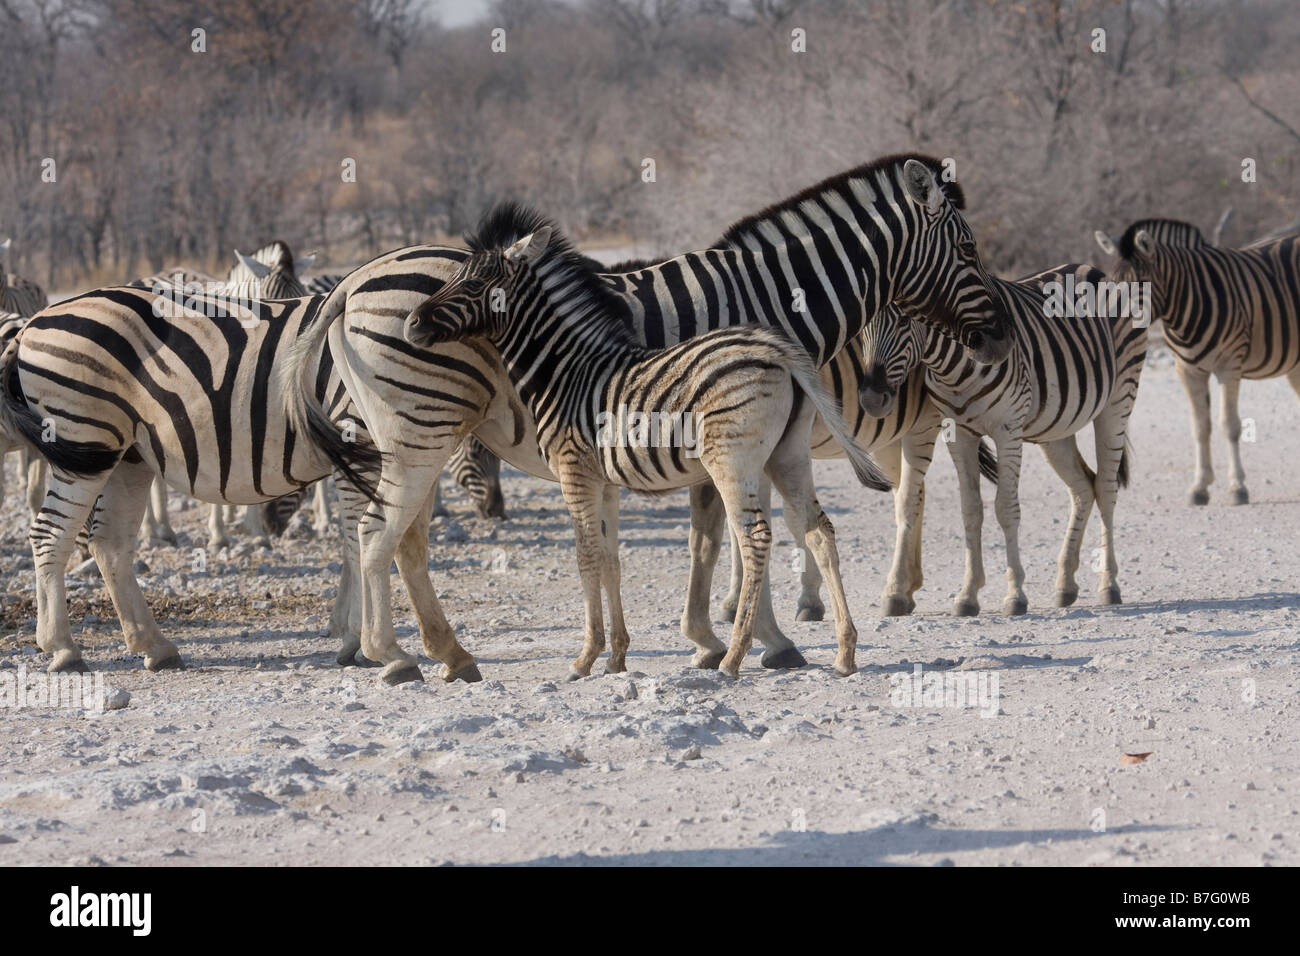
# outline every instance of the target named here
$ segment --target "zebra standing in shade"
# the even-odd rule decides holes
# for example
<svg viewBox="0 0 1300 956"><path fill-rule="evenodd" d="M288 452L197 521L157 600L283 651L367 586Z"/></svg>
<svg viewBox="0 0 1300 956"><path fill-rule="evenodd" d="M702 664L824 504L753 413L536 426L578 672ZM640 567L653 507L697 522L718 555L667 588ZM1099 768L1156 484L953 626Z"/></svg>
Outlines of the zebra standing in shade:
<svg viewBox="0 0 1300 956"><path fill-rule="evenodd" d="M1095 501L1102 519L1104 556L1098 585L1103 604L1120 604L1113 531L1113 514L1118 488L1127 485L1126 431L1147 350L1146 323L1106 302L1106 275L1089 265L1065 265L1013 282L995 278L994 285L1010 316L1013 346L1006 362L985 366L967 359L960 346L942 333L886 311L869 323L862 344L866 366L860 401L870 415L888 412L900 385L918 365L924 366L930 398L957 427L950 449L958 473L966 540L966 577L954 604L956 615L978 614L978 593L985 583L980 536L983 516L979 485L980 435L990 435L997 448L995 512L1006 539L1008 588L1003 607L1005 614L1023 614L1028 609L1018 542L1020 514L1018 486L1023 441L1039 444L1047 460L1071 491L1072 511L1059 561L1055 603L1068 607L1078 596L1076 576L1083 533ZM1086 289L1098 290L1090 315L1054 316L1048 309L1049 296ZM1094 426L1097 469L1094 474L1079 453L1075 435L1090 423Z"/></svg>
<svg viewBox="0 0 1300 956"><path fill-rule="evenodd" d="M1189 499L1193 505L1209 504L1209 486L1214 479L1210 450L1211 429L1209 379L1212 373L1221 383L1221 421L1228 439L1231 473L1230 491L1234 505L1249 502L1240 452L1241 426L1238 401L1241 379L1265 379L1285 375L1293 388L1300 394L1300 235L1267 238L1237 250L1219 248L1206 241L1197 227L1176 220L1146 219L1130 224L1117 245L1100 230L1095 236L1105 252L1120 257L1116 280L1150 283L1152 318L1162 321L1164 341L1174 356L1175 366L1190 401L1192 430L1196 445L1196 472Z"/></svg>
<svg viewBox="0 0 1300 956"><path fill-rule="evenodd" d="M668 260L639 277L640 283L664 283L689 303L690 321L662 329L674 342L711 328L748 323L777 324L823 364L838 352L886 302L896 301L943 325L985 361L1001 360L1011 344L966 223L958 211L963 201L956 183L941 183L942 165L930 157L900 156L861 166L828 180L735 225L724 238L723 247ZM363 516L363 653L385 664L385 679L414 679L419 671L394 640L388 569L397 546L452 450L471 431L509 463L533 474L555 479L537 452L534 421L504 376L495 351L472 341L425 351L406 342L398 302L388 290L425 281L432 295L446 280L450 254L445 247L420 246L397 250L348 275L322 307L321 321L298 344L305 362L328 336L347 390L376 440L377 450L339 440L337 429L314 408L301 380L283 386L295 427L312 435L341 469L373 468L383 456L379 498ZM699 666L716 666L727 650L709 631L709 638L694 636ZM626 309L635 316L646 308L625 295ZM462 663L443 661L452 672Z"/></svg>
<svg viewBox="0 0 1300 956"><path fill-rule="evenodd" d="M525 236L479 234L463 270L410 315L406 337L420 348L481 335L500 350L506 369L536 421L542 454L559 480L573 520L586 607L586 639L570 677L586 676L605 645L601 590L611 613L609 671L625 671L629 638L622 613L617 532L619 487L657 494L710 478L722 498L734 533L741 542L744 582L730 649L718 666L734 678L753 637L761 581L771 549L769 514L760 494L759 465L785 498L784 516L796 541L806 541L828 583L835 611L838 650L834 669L843 676L855 672L856 635L840 578L833 528L814 494L808 438L814 412L820 413L850 457L862 483L886 490L890 485L856 445L819 383L812 360L777 329L718 329L661 350L639 346L619 315L619 304L599 278L585 268L566 240L546 223ZM627 406L668 418L670 429L652 425L648 442L607 439L610 425ZM500 289L511 306L496 312L490 302ZM693 437L682 447L687 428Z"/></svg>

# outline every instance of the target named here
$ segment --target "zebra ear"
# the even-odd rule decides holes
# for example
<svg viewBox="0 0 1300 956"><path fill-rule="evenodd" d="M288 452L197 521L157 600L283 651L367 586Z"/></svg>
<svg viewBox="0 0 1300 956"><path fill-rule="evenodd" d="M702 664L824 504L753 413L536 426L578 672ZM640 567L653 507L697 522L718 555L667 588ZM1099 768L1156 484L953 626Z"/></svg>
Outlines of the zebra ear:
<svg viewBox="0 0 1300 956"><path fill-rule="evenodd" d="M1098 230L1094 232L1094 237L1097 243L1104 253L1110 256L1115 256L1117 253L1117 247L1111 238L1103 230Z"/></svg>
<svg viewBox="0 0 1300 956"><path fill-rule="evenodd" d="M3 241L0 241L0 254L7 254L11 245L12 240L10 237L6 237Z"/></svg>
<svg viewBox="0 0 1300 956"><path fill-rule="evenodd" d="M260 262L242 254L236 249L235 254L240 263L250 270L257 279L265 279L271 272L271 268Z"/></svg>
<svg viewBox="0 0 1300 956"><path fill-rule="evenodd" d="M1134 237L1134 245L1137 251L1145 257L1151 256L1154 251L1154 243L1149 233L1145 230L1138 230Z"/></svg>
<svg viewBox="0 0 1300 956"><path fill-rule="evenodd" d="M545 250L551 238L551 226L543 226L514 243L504 251L503 256L508 261L528 262L535 261Z"/></svg>
<svg viewBox="0 0 1300 956"><path fill-rule="evenodd" d="M938 212L944 200L943 194L931 170L924 164L912 158L905 163L903 173L904 184L909 197L919 205L925 206L930 213Z"/></svg>
<svg viewBox="0 0 1300 956"><path fill-rule="evenodd" d="M293 265L295 275L300 276L303 272L311 267L317 257L317 253L313 252L299 258L295 259Z"/></svg>

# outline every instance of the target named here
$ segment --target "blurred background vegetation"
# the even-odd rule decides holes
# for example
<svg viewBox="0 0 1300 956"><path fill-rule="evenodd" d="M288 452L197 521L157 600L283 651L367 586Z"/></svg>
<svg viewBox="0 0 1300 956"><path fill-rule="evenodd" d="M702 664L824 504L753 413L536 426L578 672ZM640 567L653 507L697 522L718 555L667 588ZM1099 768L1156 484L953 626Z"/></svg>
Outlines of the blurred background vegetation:
<svg viewBox="0 0 1300 956"><path fill-rule="evenodd" d="M835 172L890 152L916 150L954 159L986 262L1003 274L1020 274L1070 259L1100 259L1090 236L1150 214L1185 218L1210 231L1228 206L1235 211L1222 240L1237 245L1300 218L1300 4L1293 0L521 0L483 2L482 17L449 29L428 0L0 0L0 234L15 238L9 268L58 288L115 282L178 263L225 269L235 245L247 251L274 236L323 253L323 266L341 270L398 245L458 236L496 198L534 201L589 247L647 256L708 246L730 222ZM54 158L57 182L42 182L42 159ZM1245 158L1256 161L1256 183L1241 182ZM206 30L206 53L192 52L194 29ZM504 29L506 51L492 52L492 30ZM656 161L656 182L642 182L645 158ZM344 159L356 161L356 182L342 181ZM791 50L795 29L805 31L806 53ZM1094 52L1097 29L1105 30L1105 52Z"/></svg>

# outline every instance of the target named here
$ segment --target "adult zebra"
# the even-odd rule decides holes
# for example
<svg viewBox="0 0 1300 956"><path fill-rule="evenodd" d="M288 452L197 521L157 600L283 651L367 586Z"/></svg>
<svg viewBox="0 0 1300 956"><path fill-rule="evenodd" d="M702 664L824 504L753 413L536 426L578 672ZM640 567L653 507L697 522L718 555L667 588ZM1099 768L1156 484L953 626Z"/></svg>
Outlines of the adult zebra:
<svg viewBox="0 0 1300 956"><path fill-rule="evenodd" d="M1196 442L1196 471L1189 498L1192 505L1209 504L1209 486L1214 480L1209 441L1211 433L1209 379L1213 374L1221 384L1221 421L1228 439L1231 473L1230 491L1234 505L1249 502L1240 452L1241 424L1238 401L1241 379L1265 379L1285 375L1293 388L1300 394L1300 234L1267 238L1237 250L1214 247L1192 224L1168 219L1143 219L1129 225L1117 245L1104 232L1096 232L1097 243L1108 253L1121 259L1114 273L1116 281L1149 283L1151 316L1162 321L1164 341L1174 356L1176 369L1190 401L1192 433Z"/></svg>
<svg viewBox="0 0 1300 956"><path fill-rule="evenodd" d="M236 262L223 281L192 270L177 270L131 281L128 285L156 292L179 291L227 297L238 302L248 302L262 298L273 299L299 298L308 295L298 277L299 270L309 268L316 256L312 253L298 259L284 240L274 240L247 256L235 250ZM178 542L169 517L166 484L160 476L153 483L141 533L151 541L174 545ZM282 528L289 502L271 503L261 507L246 508L243 521L244 531L257 543L269 548L268 528ZM228 518L220 504L211 504L209 513L207 550L215 552L231 544L226 530Z"/></svg>
<svg viewBox="0 0 1300 956"><path fill-rule="evenodd" d="M8 273L8 259L12 244L12 238L5 238L0 244L0 351L16 334L24 321L48 305L48 297L40 285L21 276ZM26 447L18 446L18 470L20 478L26 485L26 499L33 516L39 507L40 496L43 492L43 474L38 457L30 455ZM0 502L4 496L3 454L0 454Z"/></svg>
<svg viewBox="0 0 1300 956"><path fill-rule="evenodd" d="M995 511L1006 540L1008 589L1003 606L1005 614L1023 614L1028 609L1018 543L1020 514L1018 486L1023 441L1039 444L1047 460L1071 491L1072 511L1059 559L1056 604L1068 607L1078 596L1076 576L1083 533L1095 500L1102 520L1104 557L1099 586L1102 604L1120 604L1114 543L1113 514L1118 488L1127 485L1127 428L1147 350L1147 331L1127 310L1111 316L1105 290L1106 274L1087 265L1063 265L1013 282L994 278L994 287L1010 315L1013 346L1005 362L984 366L967 359L959 345L936 329L883 312L868 324L862 343L866 373L861 383L860 402L869 415L888 413L901 385L919 365L925 369L927 390L940 411L958 426L950 448L958 474L966 542L966 577L954 604L956 615L978 614L978 593L985 583L980 536L983 516L979 485L981 435L991 436L997 448ZM1049 297L1096 289L1094 314L1065 318L1049 316ZM1097 468L1094 474L1079 453L1075 434L1090 423L1094 428Z"/></svg>
<svg viewBox="0 0 1300 956"><path fill-rule="evenodd" d="M290 428L272 389L293 341L317 318L321 297L241 302L224 297L165 295L119 286L78 296L38 313L21 330L0 359L0 432L26 441L50 462L48 490L30 534L37 573L37 643L53 655L50 670L85 669L67 621L63 567L78 531L92 513L90 546L120 618L129 649L143 655L150 671L180 665L176 646L163 638L134 577L132 565L138 529L153 476L160 473L171 486L213 503L250 504L272 500L329 474L329 464L319 452ZM355 527L347 525L362 503L343 481L345 573L332 625L350 659L360 644L356 585L346 569L356 567ZM328 352L318 352L309 372L315 399L340 416L349 406ZM398 563L415 601L432 589L426 565L416 568L402 557ZM448 626L445 645L429 637L431 647L453 655L455 642Z"/></svg>
<svg viewBox="0 0 1300 956"><path fill-rule="evenodd" d="M1000 308L993 298L970 231L958 211L964 201L957 184L942 182L942 167L933 157L892 156L833 177L731 227L719 248L667 260L630 281L671 287L689 307L690 324L663 324L663 334L677 341L707 329L746 323L778 324L821 365L835 355L890 300L945 326L984 361L1000 360L1010 346ZM434 350L417 349L405 340L400 299L421 277L433 294L449 276L450 253L445 248L425 246L397 250L348 275L324 304L320 323L297 344L305 368L327 336L348 392L374 437L377 449L340 440L337 429L313 407L305 377L282 385L296 429L306 431L374 497L362 520L363 653L385 665L385 680L418 678L415 661L394 642L388 569L394 552L452 449L471 431L508 462L534 474L554 478L538 453L535 424L506 379L495 351L472 341ZM658 298L648 294L641 300L625 296L630 314L637 315ZM722 654L702 647L696 661L715 667ZM383 455L379 486L367 485L364 469L377 466Z"/></svg>
<svg viewBox="0 0 1300 956"><path fill-rule="evenodd" d="M731 645L718 668L735 678L754 635L760 586L771 550L772 532L759 487L765 473L786 499L785 518L796 541L806 541L828 583L834 604L837 640L836 673L854 674L857 636L845 598L832 526L814 494L808 436L815 413L828 423L864 484L886 490L890 486L850 435L820 383L810 358L776 327L718 329L661 349L641 347L621 317L618 301L550 223L517 237L518 210L509 205L500 217L493 213L471 243L473 254L458 274L410 315L407 338L421 348L483 335L498 348L509 375L536 421L542 454L558 477L573 520L586 607L586 639L570 676L586 676L605 645L601 591L608 602L611 626L610 671L623 672L630 639L623 619L617 531L620 487L656 494L710 479L723 499L733 532L741 543L745 577ZM610 425L629 407L655 416L646 440L629 440ZM494 308L499 293L511 306Z"/></svg>

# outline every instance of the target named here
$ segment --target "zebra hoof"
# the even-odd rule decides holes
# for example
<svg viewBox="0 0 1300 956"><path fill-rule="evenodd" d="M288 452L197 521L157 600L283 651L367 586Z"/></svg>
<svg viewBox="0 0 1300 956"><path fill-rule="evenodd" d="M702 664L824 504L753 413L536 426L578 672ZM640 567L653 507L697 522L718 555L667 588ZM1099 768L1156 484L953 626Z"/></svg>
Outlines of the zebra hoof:
<svg viewBox="0 0 1300 956"><path fill-rule="evenodd" d="M1007 616L1019 616L1027 613L1028 603L1026 598L1017 597L1006 600L1003 605L1003 613Z"/></svg>
<svg viewBox="0 0 1300 956"><path fill-rule="evenodd" d="M154 546L169 546L173 547L178 546L178 539L174 532L155 534L150 536L150 543Z"/></svg>
<svg viewBox="0 0 1300 956"><path fill-rule="evenodd" d="M349 647L345 647L336 655L336 663L340 666L346 667L353 666L360 666L357 657L360 651L359 644Z"/></svg>
<svg viewBox="0 0 1300 956"><path fill-rule="evenodd" d="M765 668L772 669L791 669L805 666L807 661L796 647L791 646L780 650L768 650L763 653L760 664Z"/></svg>
<svg viewBox="0 0 1300 956"><path fill-rule="evenodd" d="M961 617L971 617L979 615L980 611L978 602L972 599L957 599L954 604L954 615Z"/></svg>
<svg viewBox="0 0 1300 956"><path fill-rule="evenodd" d="M882 603L882 616L886 617L905 616L910 615L915 607L915 602L909 597L901 595L892 595L884 599Z"/></svg>
<svg viewBox="0 0 1300 956"><path fill-rule="evenodd" d="M693 666L699 669L717 670L726 653L724 650L709 651L701 650L696 653L693 662Z"/></svg>
<svg viewBox="0 0 1300 956"><path fill-rule="evenodd" d="M815 606L806 606L798 609L796 617L796 621L823 621L825 614L825 606L817 605Z"/></svg>
<svg viewBox="0 0 1300 956"><path fill-rule="evenodd" d="M833 668L834 672L837 677L847 677L857 672L858 668L854 665L842 665L837 663Z"/></svg>
<svg viewBox="0 0 1300 956"><path fill-rule="evenodd" d="M362 651L358 649L353 656L352 665L364 668L375 668L385 666L380 662L374 661L364 655Z"/></svg>
<svg viewBox="0 0 1300 956"><path fill-rule="evenodd" d="M583 672L576 668L571 668L568 674L565 678L567 682L575 682L589 676L589 674Z"/></svg>
<svg viewBox="0 0 1300 956"><path fill-rule="evenodd" d="M1208 490L1196 489L1190 493L1189 503L1194 506L1201 506L1208 505L1210 499Z"/></svg>
<svg viewBox="0 0 1300 956"><path fill-rule="evenodd" d="M74 649L69 649L56 652L51 663L48 668L49 673L84 673L88 671L88 667L81 657L80 652Z"/></svg>
<svg viewBox="0 0 1300 956"><path fill-rule="evenodd" d="M1057 592L1055 598L1055 606L1060 607L1068 607L1074 604L1078 596L1078 590L1075 589L1067 591L1063 590Z"/></svg>
<svg viewBox="0 0 1300 956"><path fill-rule="evenodd" d="M729 603L724 603L721 610L722 620L733 624L737 611L737 605Z"/></svg>
<svg viewBox="0 0 1300 956"><path fill-rule="evenodd" d="M394 686L409 682L423 682L424 678L417 664L411 662L395 661L385 666L380 676L384 683L390 686Z"/></svg>
<svg viewBox="0 0 1300 956"><path fill-rule="evenodd" d="M732 680L738 680L739 676L739 665L734 666L719 666L719 672L720 674Z"/></svg>
<svg viewBox="0 0 1300 956"><path fill-rule="evenodd" d="M1104 589L1099 592L1100 603L1104 605L1118 605L1122 604L1120 590L1117 585L1113 585Z"/></svg>
<svg viewBox="0 0 1300 956"><path fill-rule="evenodd" d="M1245 487L1234 489L1232 493L1234 505L1245 505L1249 503L1249 496L1248 491Z"/></svg>
<svg viewBox="0 0 1300 956"><path fill-rule="evenodd" d="M482 681L482 675L476 663L472 661L453 672L444 673L443 680L449 684L458 680L468 683L474 683Z"/></svg>
<svg viewBox="0 0 1300 956"><path fill-rule="evenodd" d="M145 662L146 669L152 672L157 672L165 670L183 670L187 668L179 654L175 652L170 655L160 659L146 657Z"/></svg>

